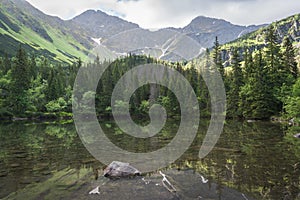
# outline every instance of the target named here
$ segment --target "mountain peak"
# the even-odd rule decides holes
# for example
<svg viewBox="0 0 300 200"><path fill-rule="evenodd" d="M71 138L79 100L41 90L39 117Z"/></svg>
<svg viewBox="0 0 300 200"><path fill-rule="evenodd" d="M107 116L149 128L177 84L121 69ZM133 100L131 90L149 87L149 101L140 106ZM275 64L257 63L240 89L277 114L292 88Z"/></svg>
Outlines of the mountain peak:
<svg viewBox="0 0 300 200"><path fill-rule="evenodd" d="M102 38L106 38L124 31L132 29L139 28L140 27L136 24L129 22L118 17L109 15L102 11L98 10L88 10L70 20L78 24L90 33L91 37L97 38L102 37Z"/></svg>
<svg viewBox="0 0 300 200"><path fill-rule="evenodd" d="M225 25L227 26L234 25L229 22L225 20L222 19L212 18L204 16L199 16L195 18L194 18L188 26L185 27L192 26L200 26L205 29L208 27L210 27L225 26Z"/></svg>
<svg viewBox="0 0 300 200"><path fill-rule="evenodd" d="M90 17L109 16L109 15L104 12L103 12L99 10L96 10L90 9L85 11L79 15L74 17L73 19L75 20L82 17Z"/></svg>

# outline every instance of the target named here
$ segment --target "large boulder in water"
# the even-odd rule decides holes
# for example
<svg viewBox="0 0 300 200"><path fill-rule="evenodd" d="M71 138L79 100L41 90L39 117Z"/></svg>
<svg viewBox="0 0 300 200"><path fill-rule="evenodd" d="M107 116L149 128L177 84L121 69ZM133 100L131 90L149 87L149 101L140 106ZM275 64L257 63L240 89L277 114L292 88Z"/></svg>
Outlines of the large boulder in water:
<svg viewBox="0 0 300 200"><path fill-rule="evenodd" d="M141 172L132 166L128 163L125 163L117 161L114 161L104 169L104 176L107 177L125 177L132 176L141 175Z"/></svg>

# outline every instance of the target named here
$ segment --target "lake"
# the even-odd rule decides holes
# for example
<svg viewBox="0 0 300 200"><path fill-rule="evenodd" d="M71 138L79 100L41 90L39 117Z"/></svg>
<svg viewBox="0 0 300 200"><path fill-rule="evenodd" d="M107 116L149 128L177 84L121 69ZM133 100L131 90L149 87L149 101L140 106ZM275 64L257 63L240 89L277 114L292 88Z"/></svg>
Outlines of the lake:
<svg viewBox="0 0 300 200"><path fill-rule="evenodd" d="M38 122L9 122L0 124L0 199L136 199L228 199L232 200L263 199L300 199L300 139L294 138L292 132L279 124L267 122L256 122L252 123L232 121L227 121L222 134L215 148L203 159L198 158L199 150L209 124L208 120L201 120L198 134L190 148L174 163L165 168L137 177L118 179L112 180L102 176L105 165L95 159L85 148L77 134L74 124L70 123ZM170 142L174 137L178 128L179 122L175 120L169 120L164 129L157 135L148 139L136 139L123 133L113 121L100 122L101 126L109 139L121 148L136 152L146 152L161 148ZM99 186L99 194L88 194L94 189ZM172 187L162 180L164 174Z"/></svg>

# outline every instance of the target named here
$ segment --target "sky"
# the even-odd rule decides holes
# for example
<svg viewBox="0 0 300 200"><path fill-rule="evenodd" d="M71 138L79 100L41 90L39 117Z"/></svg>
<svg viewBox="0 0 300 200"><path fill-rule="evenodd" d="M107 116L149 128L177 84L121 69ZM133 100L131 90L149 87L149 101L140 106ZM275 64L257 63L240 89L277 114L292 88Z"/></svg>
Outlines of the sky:
<svg viewBox="0 0 300 200"><path fill-rule="evenodd" d="M118 16L128 21L139 24L143 28L147 28L154 29L168 27L183 27L190 23L192 19L198 16L204 16L224 19L234 24L243 25L262 24L276 21L297 13L300 13L300 0L53 0L49 1L41 0L26 0L37 8L50 15L57 16L63 19L70 19L89 9L100 10L112 15Z"/></svg>

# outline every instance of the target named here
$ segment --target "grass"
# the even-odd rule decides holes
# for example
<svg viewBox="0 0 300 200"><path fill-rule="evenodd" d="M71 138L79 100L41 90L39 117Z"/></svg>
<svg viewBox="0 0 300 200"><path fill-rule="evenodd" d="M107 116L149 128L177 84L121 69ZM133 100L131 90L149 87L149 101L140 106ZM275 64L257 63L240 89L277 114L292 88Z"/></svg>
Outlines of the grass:
<svg viewBox="0 0 300 200"><path fill-rule="evenodd" d="M73 63L75 60L75 58L81 58L84 62L87 58L87 55L83 52L89 52L86 48L75 40L72 36L63 34L58 30L51 27L43 26L47 32L48 35L53 39L53 43L45 39L39 35L31 29L22 25L18 25L20 29L19 32L16 32L9 27L6 23L2 21L2 23L6 28L0 28L0 34L6 35L14 40L11 41L14 41L12 46L15 47L14 51L16 52L19 43L25 44L29 45L33 49L42 54L45 52L49 52L46 57L53 57L50 59L62 62ZM9 52L13 52L12 48ZM2 48L5 49L4 45ZM2 43L5 44L5 42Z"/></svg>

